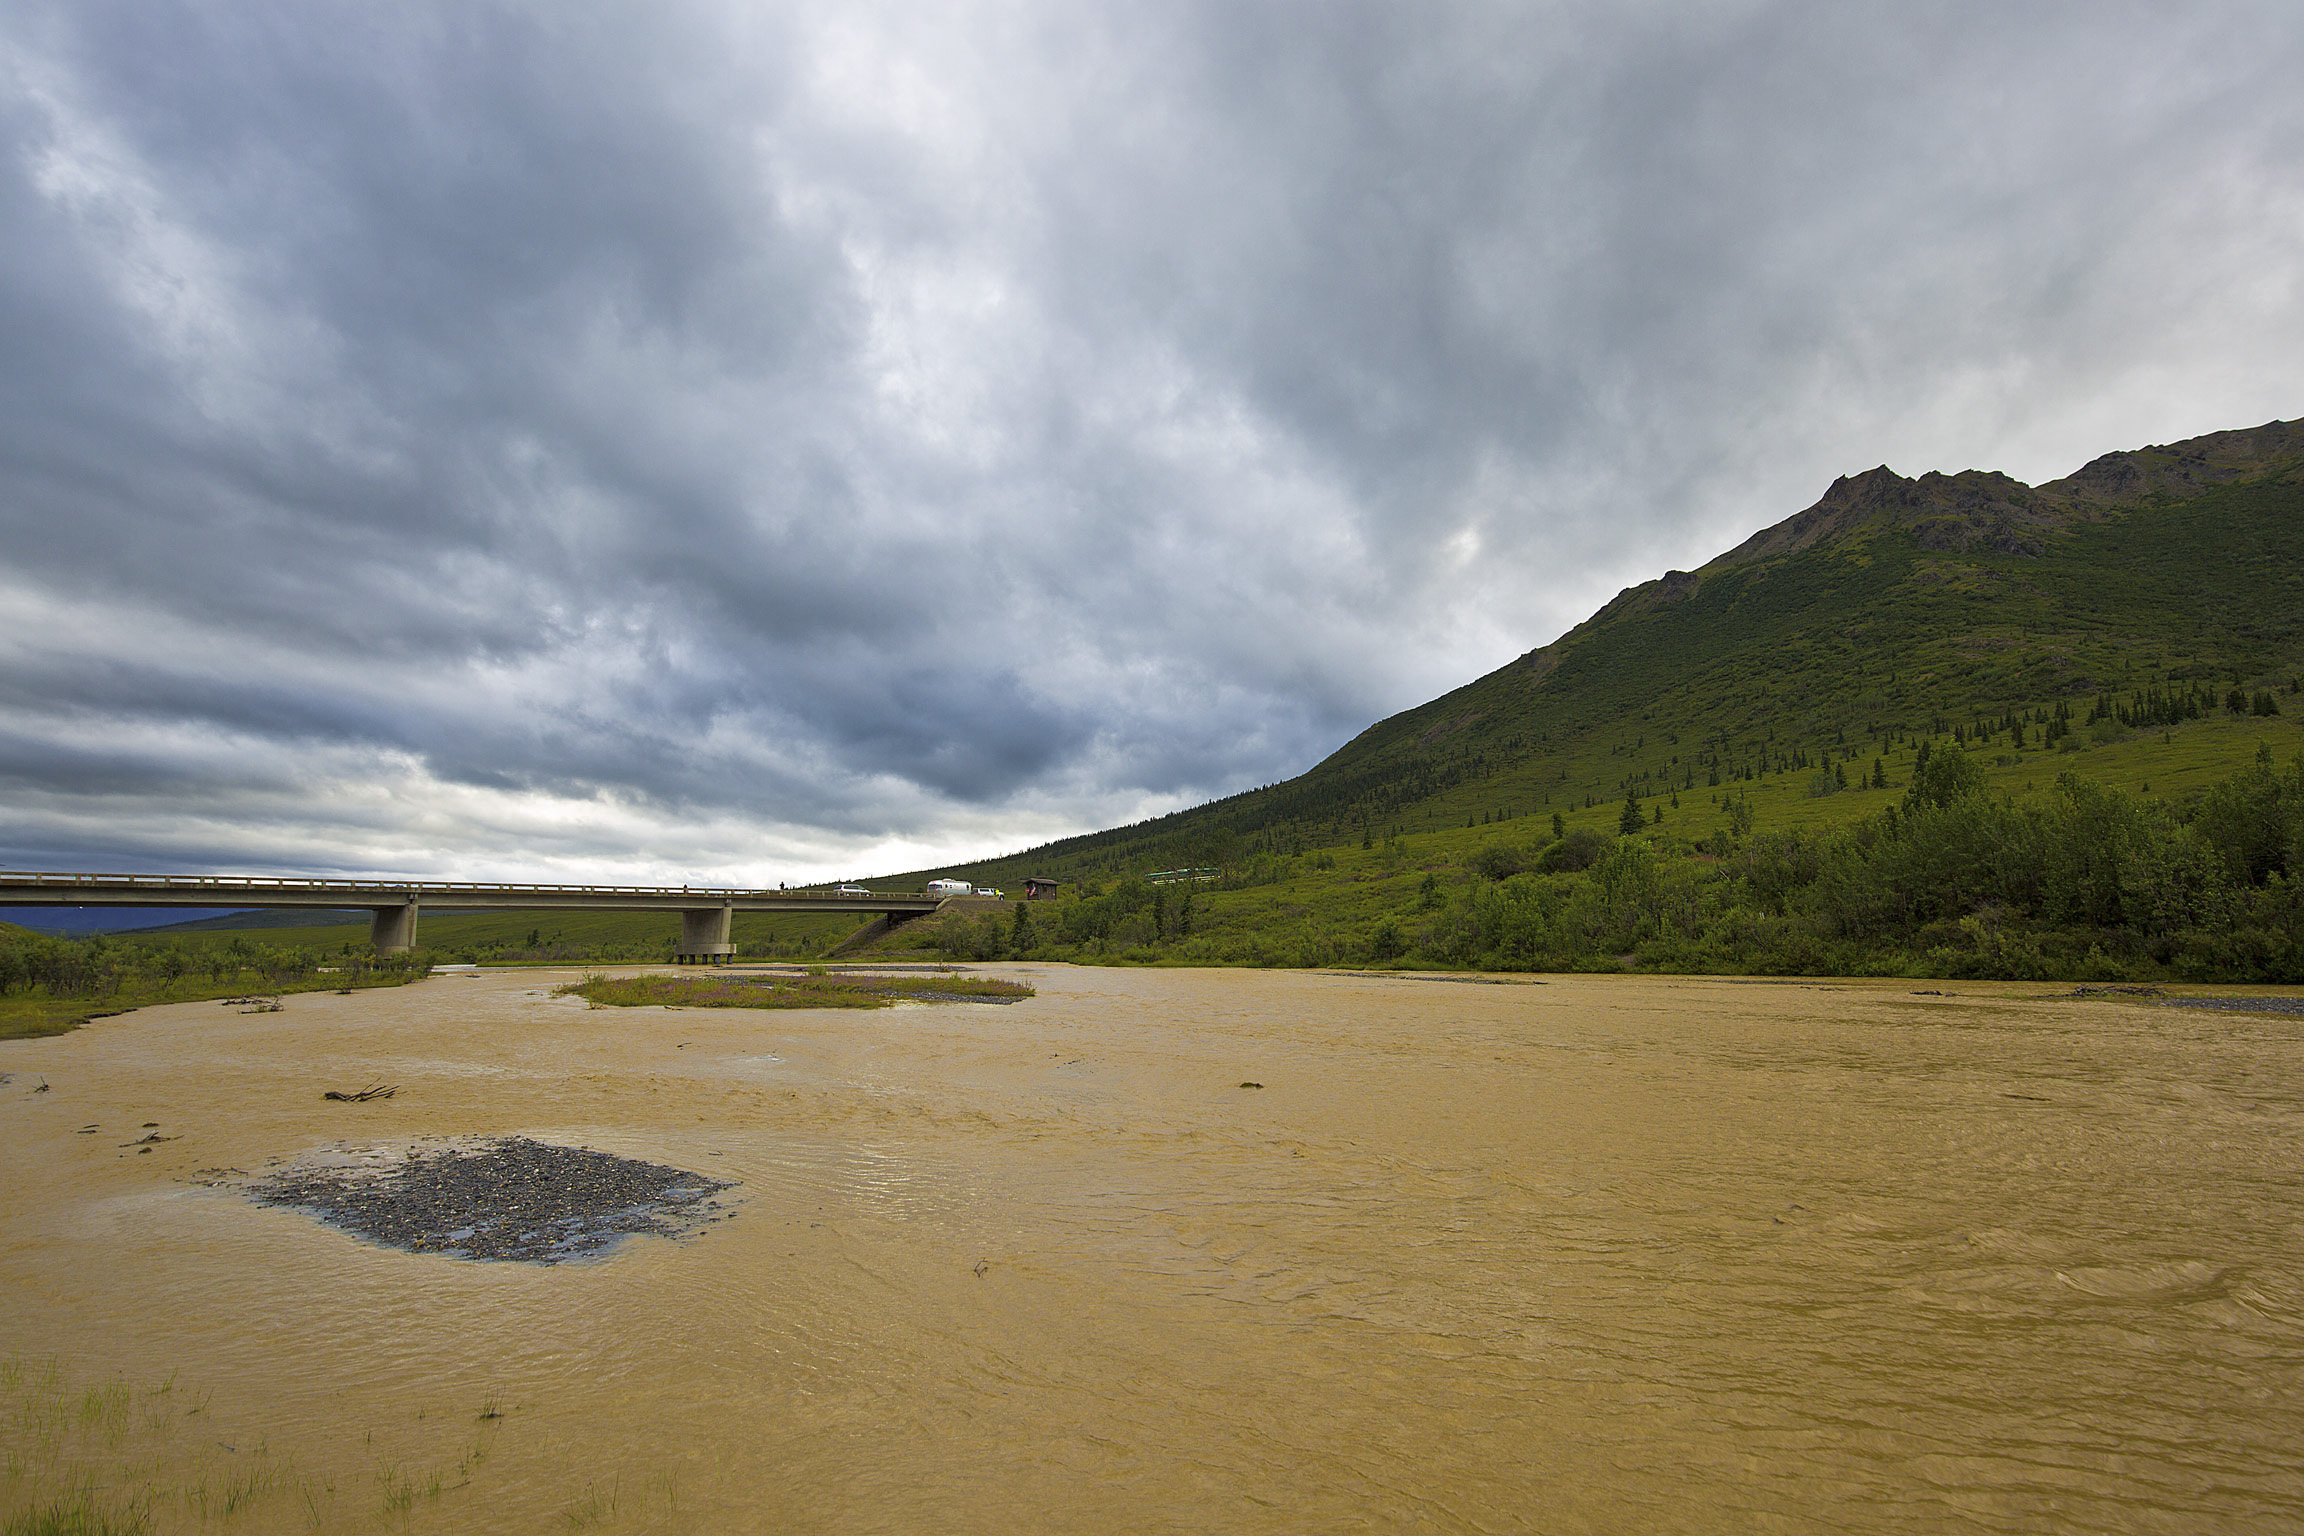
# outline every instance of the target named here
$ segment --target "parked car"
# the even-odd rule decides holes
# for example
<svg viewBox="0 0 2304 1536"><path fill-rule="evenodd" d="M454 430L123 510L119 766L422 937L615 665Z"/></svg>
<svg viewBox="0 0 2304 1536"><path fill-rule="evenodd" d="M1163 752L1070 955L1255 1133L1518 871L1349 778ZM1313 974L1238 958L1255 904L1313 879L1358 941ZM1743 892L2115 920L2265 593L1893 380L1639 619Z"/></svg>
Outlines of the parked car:
<svg viewBox="0 0 2304 1536"><path fill-rule="evenodd" d="M846 896L869 896L873 894L870 890L861 886L844 884L837 887L835 894Z"/></svg>
<svg viewBox="0 0 2304 1536"><path fill-rule="evenodd" d="M989 887L976 887L974 892L976 896L998 898L1004 894L1001 890Z"/></svg>

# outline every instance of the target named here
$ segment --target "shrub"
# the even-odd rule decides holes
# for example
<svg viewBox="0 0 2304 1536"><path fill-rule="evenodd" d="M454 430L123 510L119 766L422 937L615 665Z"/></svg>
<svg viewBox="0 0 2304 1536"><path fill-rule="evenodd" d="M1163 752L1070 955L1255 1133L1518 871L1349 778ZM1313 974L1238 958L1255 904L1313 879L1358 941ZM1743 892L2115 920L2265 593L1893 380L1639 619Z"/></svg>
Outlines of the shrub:
<svg viewBox="0 0 2304 1536"><path fill-rule="evenodd" d="M1578 828L1544 849L1537 859L1537 868L1547 873L1583 871L1590 868L1608 849L1615 840L1591 828Z"/></svg>
<svg viewBox="0 0 2304 1536"><path fill-rule="evenodd" d="M1386 915L1378 920L1370 932L1367 951L1371 960L1381 963L1395 959L1406 952L1408 944L1400 923L1394 916Z"/></svg>
<svg viewBox="0 0 2304 1536"><path fill-rule="evenodd" d="M1502 880L1520 872L1528 866L1525 850L1500 842L1492 842L1479 849L1468 861L1468 867L1475 872L1492 880Z"/></svg>

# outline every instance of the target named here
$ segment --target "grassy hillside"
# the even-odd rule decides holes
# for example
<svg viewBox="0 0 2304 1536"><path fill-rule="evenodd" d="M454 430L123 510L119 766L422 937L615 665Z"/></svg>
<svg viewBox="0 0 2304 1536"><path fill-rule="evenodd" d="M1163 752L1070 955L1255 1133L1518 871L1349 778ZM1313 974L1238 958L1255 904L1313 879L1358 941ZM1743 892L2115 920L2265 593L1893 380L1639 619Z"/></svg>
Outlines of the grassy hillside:
<svg viewBox="0 0 2304 1536"><path fill-rule="evenodd" d="M1240 870L1258 861L1536 818L1612 826L1628 790L1703 833L1728 794L1748 799L1759 828L1851 824L1895 795L1852 788L1934 738L1978 744L1994 784L2012 789L2053 779L2075 756L2109 781L2180 796L2247 762L2261 737L2285 753L2304 706L2304 423L2281 423L2107 457L2038 489L1983 472L1904 479L1883 468L1837 482L1820 502L1704 566L1629 589L1568 635L1430 703L1380 722L1299 778L1166 817L971 865L890 877L892 887L947 873L1009 887L1029 873L1095 881L1193 865ZM1817 775L1835 769L1853 787L1827 794ZM1440 837L1435 853L1469 840Z"/></svg>
<svg viewBox="0 0 2304 1536"><path fill-rule="evenodd" d="M1883 468L1837 482L1821 501L1705 565L1629 589L1568 635L1424 706L1383 721L1297 779L1177 814L948 872L1007 887L1034 873L1072 880L1065 900L1018 915L958 917L893 939L978 958L1024 953L1082 959L1314 965L1341 963L2246 981L2304 981L2304 426L2278 424L2105 458L2040 488L1981 472L1904 479ZM1205 878L1152 882L1149 872L1182 868Z"/></svg>
<svg viewBox="0 0 2304 1536"><path fill-rule="evenodd" d="M2093 981L2304 982L2304 730L2293 724L2255 736L2239 769L2222 771L2244 728L2214 720L2170 730L2171 741L2128 740L1995 767L1946 739L1888 760L1892 787L1768 801L1769 784L1648 803L1635 833L1627 806L1565 817L1565 837L1534 818L1418 833L1257 861L1202 881L1080 881L1053 904L921 924L888 942L978 960L1029 956L1128 963L1339 965L1991 977ZM2176 775L2147 783L2133 772L2146 750Z"/></svg>

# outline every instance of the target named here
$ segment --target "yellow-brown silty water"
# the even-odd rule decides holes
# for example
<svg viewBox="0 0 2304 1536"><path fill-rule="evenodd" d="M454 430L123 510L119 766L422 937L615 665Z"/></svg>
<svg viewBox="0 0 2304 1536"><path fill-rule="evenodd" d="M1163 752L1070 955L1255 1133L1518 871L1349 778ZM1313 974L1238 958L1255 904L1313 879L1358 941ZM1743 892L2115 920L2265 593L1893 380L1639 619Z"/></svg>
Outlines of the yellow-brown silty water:
<svg viewBox="0 0 2304 1536"><path fill-rule="evenodd" d="M0 1358L8 1358L0 1495L21 1507L77 1486L141 1504L152 1530L1011 1532L2297 1531L2304 1520L2304 1020L2049 998L2042 988L1555 978L1545 983L1019 966L1036 1000L845 1013L590 1009L540 972L437 978L397 991L291 996L276 1014L197 1003L102 1019L72 1036L0 1046ZM238 1192L239 1176L325 1151L509 1134L640 1157L730 1182L723 1219L682 1240L635 1236L602 1259L551 1265L461 1260L375 1246ZM384 1081L395 1097L345 1105L320 1094Z"/></svg>

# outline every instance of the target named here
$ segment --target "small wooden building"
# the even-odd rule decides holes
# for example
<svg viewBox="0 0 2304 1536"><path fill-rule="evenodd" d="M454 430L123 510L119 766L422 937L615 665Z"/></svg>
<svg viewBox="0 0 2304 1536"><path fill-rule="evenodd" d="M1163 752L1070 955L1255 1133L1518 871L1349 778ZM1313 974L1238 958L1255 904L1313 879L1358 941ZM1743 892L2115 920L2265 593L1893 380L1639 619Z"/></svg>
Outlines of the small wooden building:
<svg viewBox="0 0 2304 1536"><path fill-rule="evenodd" d="M1056 879L1044 877L1030 877L1023 882L1024 899L1031 901L1055 899L1063 882Z"/></svg>

